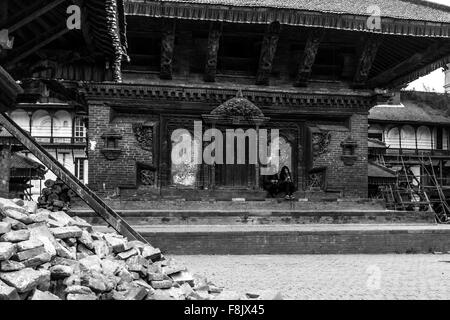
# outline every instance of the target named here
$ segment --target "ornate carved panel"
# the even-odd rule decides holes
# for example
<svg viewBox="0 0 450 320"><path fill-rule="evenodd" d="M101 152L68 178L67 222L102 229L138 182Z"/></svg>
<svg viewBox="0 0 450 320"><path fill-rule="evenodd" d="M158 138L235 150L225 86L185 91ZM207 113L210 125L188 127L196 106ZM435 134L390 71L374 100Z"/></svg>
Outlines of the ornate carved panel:
<svg viewBox="0 0 450 320"><path fill-rule="evenodd" d="M141 170L139 174L140 174L140 178L142 185L153 186L155 183L156 178L155 171L149 170Z"/></svg>
<svg viewBox="0 0 450 320"><path fill-rule="evenodd" d="M154 127L153 125L137 124L133 124L132 126L135 137L138 142L140 146L143 150L151 151L152 153L153 149L153 141Z"/></svg>
<svg viewBox="0 0 450 320"><path fill-rule="evenodd" d="M162 26L161 53L161 62L160 77L161 79L170 80L172 79L172 69L174 49L175 39L175 24L173 21L169 21L165 20Z"/></svg>
<svg viewBox="0 0 450 320"><path fill-rule="evenodd" d="M156 168L147 164L141 163L137 163L137 182L139 185L146 186L154 186L156 185L157 173Z"/></svg>
<svg viewBox="0 0 450 320"><path fill-rule="evenodd" d="M218 57L219 46L222 29L222 23L212 23L209 34L208 42L207 55L207 59L206 63L205 70L204 80L208 82L214 82L216 74Z"/></svg>
<svg viewBox="0 0 450 320"><path fill-rule="evenodd" d="M323 37L324 32L323 29L315 29L310 32L305 48L304 52L300 61L299 66L297 77L295 83L296 86L305 86L307 81L308 81L315 61L319 46Z"/></svg>
<svg viewBox="0 0 450 320"><path fill-rule="evenodd" d="M261 85L268 85L269 81L269 77L272 70L273 61L277 48L278 41L279 39L280 25L278 22L274 22L269 25L263 40L256 81L256 84Z"/></svg>
<svg viewBox="0 0 450 320"><path fill-rule="evenodd" d="M328 151L328 147L330 143L331 139L331 133L327 131L322 131L318 132L313 132L312 135L312 148L313 158L315 159L321 155L327 153Z"/></svg>

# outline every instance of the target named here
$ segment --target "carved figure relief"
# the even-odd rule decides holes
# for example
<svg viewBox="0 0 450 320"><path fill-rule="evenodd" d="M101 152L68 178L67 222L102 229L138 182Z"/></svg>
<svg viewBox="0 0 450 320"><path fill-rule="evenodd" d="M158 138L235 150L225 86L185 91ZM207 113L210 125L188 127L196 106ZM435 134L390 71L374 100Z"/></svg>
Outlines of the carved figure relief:
<svg viewBox="0 0 450 320"><path fill-rule="evenodd" d="M331 133L327 131L323 132L316 132L312 133L312 151L314 159L323 154L328 152L328 147L330 143L331 139Z"/></svg>

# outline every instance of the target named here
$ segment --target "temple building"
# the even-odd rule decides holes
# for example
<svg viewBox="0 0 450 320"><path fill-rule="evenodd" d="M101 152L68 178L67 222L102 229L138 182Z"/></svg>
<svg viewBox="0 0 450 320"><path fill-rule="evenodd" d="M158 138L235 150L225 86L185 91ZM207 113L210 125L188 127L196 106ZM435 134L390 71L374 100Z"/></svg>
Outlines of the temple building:
<svg viewBox="0 0 450 320"><path fill-rule="evenodd" d="M396 136L393 125L385 126L376 116L384 111L368 111L391 98L390 89L397 89L422 76L450 63L450 7L417 0L375 0L370 3L379 7L381 16L371 15L364 0L348 0L346 5L329 1L284 1L174 0L170 1L116 0L75 1L81 5L81 30L67 30L64 12L70 1L43 1L47 10L25 21L19 16L28 14L27 4L35 1L10 1L5 21L0 22L15 39L13 49L8 49L0 63L16 79L26 85L11 116L33 133L33 118L40 125L35 137L58 145L55 156L70 144L68 162L84 161L83 151L86 147L89 166L82 162L91 188L102 195L119 194L125 198L138 195L142 199L165 197L191 199L229 199L233 198L264 199L268 193L263 189L267 161L249 161L275 144L269 133L278 130L279 160L275 171L287 166L300 197L309 192L338 193L345 197L368 197L368 137L390 142L392 148L444 150L448 148L448 129L445 123L431 121L423 126L400 128ZM234 139L230 149L218 141L230 131L244 133L244 140ZM214 140L216 149L209 154L232 160L225 163L205 161L204 155ZM28 88L41 88L35 97L27 92ZM417 146L415 135L429 139ZM181 142L191 140L190 147L180 147ZM260 143L264 132L268 132L269 138ZM176 152L185 162L174 161ZM414 105L415 110L422 111L422 105ZM53 31L45 25L57 25ZM47 30L49 34L40 34L40 30Z"/></svg>

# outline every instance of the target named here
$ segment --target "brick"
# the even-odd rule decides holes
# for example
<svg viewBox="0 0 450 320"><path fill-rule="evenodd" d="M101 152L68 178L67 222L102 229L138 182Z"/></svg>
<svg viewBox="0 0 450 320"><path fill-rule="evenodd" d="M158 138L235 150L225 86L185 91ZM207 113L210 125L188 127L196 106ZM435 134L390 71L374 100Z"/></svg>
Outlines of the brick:
<svg viewBox="0 0 450 320"><path fill-rule="evenodd" d="M18 230L16 231L11 231L2 235L0 238L0 241L11 242L19 242L28 240L30 237L30 232L27 230Z"/></svg>
<svg viewBox="0 0 450 320"><path fill-rule="evenodd" d="M111 254L112 252L112 248L103 240L94 240L93 245L95 254L101 258L103 258Z"/></svg>
<svg viewBox="0 0 450 320"><path fill-rule="evenodd" d="M82 231L79 227L75 226L71 226L67 227L50 228L50 229L51 234L52 233L54 237L58 239L77 238L81 237L82 233Z"/></svg>
<svg viewBox="0 0 450 320"><path fill-rule="evenodd" d="M62 265L54 265L56 266L52 266L49 270L51 274L51 278L54 279L63 279L68 277L72 275L74 271L73 268L74 267Z"/></svg>
<svg viewBox="0 0 450 320"><path fill-rule="evenodd" d="M11 223L5 222L1 222L0 220L0 235L2 235L9 232L10 230L11 232Z"/></svg>
<svg viewBox="0 0 450 320"><path fill-rule="evenodd" d="M25 266L23 263L15 261L9 260L5 261L0 262L0 271L6 272L13 271L17 271L25 268Z"/></svg>
<svg viewBox="0 0 450 320"><path fill-rule="evenodd" d="M11 228L12 230L16 230L27 229L27 225L17 220L13 219L9 217L7 217L3 219L3 222L9 223L11 224Z"/></svg>
<svg viewBox="0 0 450 320"><path fill-rule="evenodd" d="M2 281L0 281L0 300L20 300L20 298L16 289L16 288L9 286Z"/></svg>
<svg viewBox="0 0 450 320"><path fill-rule="evenodd" d="M80 301L93 300L97 300L97 298L95 294L75 294L69 293L66 298L67 300L76 301L76 300Z"/></svg>
<svg viewBox="0 0 450 320"><path fill-rule="evenodd" d="M30 299L31 300L61 300L59 297L49 292L44 292L40 290L36 289L33 293Z"/></svg>
<svg viewBox="0 0 450 320"><path fill-rule="evenodd" d="M58 211L56 212L50 212L49 214L49 218L53 220L57 221L64 226L68 226L73 220L70 216L63 211Z"/></svg>
<svg viewBox="0 0 450 320"><path fill-rule="evenodd" d="M43 246L42 247L38 247L36 248L23 251L19 252L16 253L16 256L19 261L22 261L30 259L34 257L42 254L47 252Z"/></svg>
<svg viewBox="0 0 450 320"><path fill-rule="evenodd" d="M0 261L8 260L10 258L16 253L16 248L15 244L7 242L0 242Z"/></svg>
<svg viewBox="0 0 450 320"><path fill-rule="evenodd" d="M88 295L92 295L94 294L92 290L88 287L79 285L70 285L72 286L68 286L65 290L65 293L70 294L75 294Z"/></svg>
<svg viewBox="0 0 450 320"><path fill-rule="evenodd" d="M135 249L133 248L129 250L120 253L116 256L123 260L125 260L133 256L138 254L138 251Z"/></svg>
<svg viewBox="0 0 450 320"><path fill-rule="evenodd" d="M117 237L112 235L105 235L104 238L107 244L111 247L112 247L114 253L119 253L129 249L126 245L126 240L122 238Z"/></svg>
<svg viewBox="0 0 450 320"><path fill-rule="evenodd" d="M3 211L6 216L19 221L25 224L30 224L34 222L32 218L30 218L28 214L17 211L14 209L7 209Z"/></svg>
<svg viewBox="0 0 450 320"><path fill-rule="evenodd" d="M19 293L23 293L31 290L35 288L40 285L50 281L50 272L47 270L36 271L30 268L26 268L19 271L10 272L6 273L0 273L0 279L7 284L11 286L16 288Z"/></svg>
<svg viewBox="0 0 450 320"><path fill-rule="evenodd" d="M171 280L164 280L160 281L151 281L151 286L155 289L167 289L172 287L173 283Z"/></svg>
<svg viewBox="0 0 450 320"><path fill-rule="evenodd" d="M52 257L48 252L44 252L42 253L24 261L23 260L23 264L27 267L36 267L41 265L50 261Z"/></svg>
<svg viewBox="0 0 450 320"><path fill-rule="evenodd" d="M41 247L44 247L44 245L41 240L35 239L30 239L32 240L21 241L23 242L18 242L16 246L18 252L23 251L24 251Z"/></svg>
<svg viewBox="0 0 450 320"><path fill-rule="evenodd" d="M89 232L83 229L81 237L77 240L81 243L87 247L88 249L93 250L94 248L94 241L91 236Z"/></svg>

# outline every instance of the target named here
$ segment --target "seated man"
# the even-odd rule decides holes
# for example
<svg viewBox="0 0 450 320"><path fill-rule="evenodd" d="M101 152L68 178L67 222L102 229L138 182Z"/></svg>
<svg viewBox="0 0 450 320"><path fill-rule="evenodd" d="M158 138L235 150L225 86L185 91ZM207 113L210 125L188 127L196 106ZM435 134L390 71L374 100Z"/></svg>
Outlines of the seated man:
<svg viewBox="0 0 450 320"><path fill-rule="evenodd" d="M294 198L293 194L295 191L295 185L289 169L286 165L281 170L279 177L278 188L279 191L287 193L286 194L285 199L289 200L293 200Z"/></svg>

